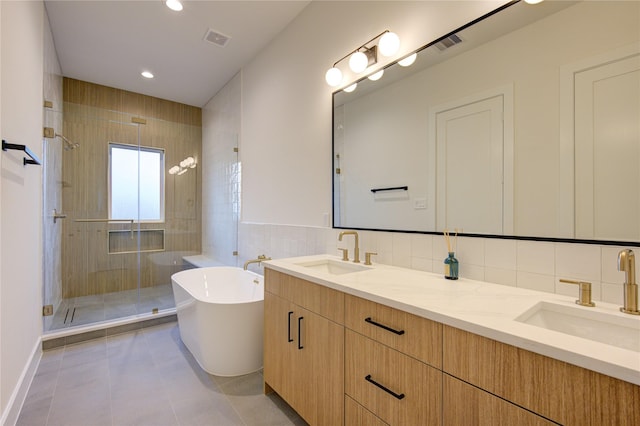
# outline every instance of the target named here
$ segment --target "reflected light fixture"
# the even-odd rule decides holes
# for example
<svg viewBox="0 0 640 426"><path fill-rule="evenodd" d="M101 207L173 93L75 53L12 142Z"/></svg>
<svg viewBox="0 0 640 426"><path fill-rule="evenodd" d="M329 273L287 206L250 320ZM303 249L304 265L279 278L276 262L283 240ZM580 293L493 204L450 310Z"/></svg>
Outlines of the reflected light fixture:
<svg viewBox="0 0 640 426"><path fill-rule="evenodd" d="M165 3L167 7L174 11L180 11L184 8L183 7L182 3L178 0L166 0Z"/></svg>
<svg viewBox="0 0 640 426"><path fill-rule="evenodd" d="M376 81L380 79L383 75L384 73L384 69L381 69L381 70L369 76L368 77L369 80Z"/></svg>
<svg viewBox="0 0 640 426"><path fill-rule="evenodd" d="M404 67L407 67L413 64L415 61L417 57L417 53L414 53L399 61L398 60L398 64Z"/></svg>
<svg viewBox="0 0 640 426"><path fill-rule="evenodd" d="M353 83L353 84L343 89L344 91L348 93L353 92L356 88L357 87L357 83Z"/></svg>
<svg viewBox="0 0 640 426"><path fill-rule="evenodd" d="M377 63L377 56L378 50L384 56L392 56L398 51L400 43L398 36L387 29L338 60L333 65L325 74L325 80L329 86L334 87L343 83L343 72L336 66L348 57L349 68L355 73L358 74L364 71L371 66ZM377 41L377 44L373 43Z"/></svg>

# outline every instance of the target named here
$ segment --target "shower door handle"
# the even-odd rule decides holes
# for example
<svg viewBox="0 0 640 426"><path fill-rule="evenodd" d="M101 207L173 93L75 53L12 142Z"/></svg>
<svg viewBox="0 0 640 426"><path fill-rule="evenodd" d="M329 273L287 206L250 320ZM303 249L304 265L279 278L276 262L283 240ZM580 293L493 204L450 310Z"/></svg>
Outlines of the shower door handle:
<svg viewBox="0 0 640 426"><path fill-rule="evenodd" d="M294 312L293 311L289 311L288 314L288 341L289 343L294 341L291 337L291 317Z"/></svg>
<svg viewBox="0 0 640 426"><path fill-rule="evenodd" d="M54 209L53 212L53 220L54 224L57 223L57 220L66 218L67 216L66 214L58 213L56 209Z"/></svg>

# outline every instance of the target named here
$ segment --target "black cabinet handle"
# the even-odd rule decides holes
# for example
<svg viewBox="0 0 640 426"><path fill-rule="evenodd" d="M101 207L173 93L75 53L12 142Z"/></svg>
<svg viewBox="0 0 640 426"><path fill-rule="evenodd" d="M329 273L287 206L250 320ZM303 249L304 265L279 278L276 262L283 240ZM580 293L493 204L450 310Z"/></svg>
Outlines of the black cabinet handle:
<svg viewBox="0 0 640 426"><path fill-rule="evenodd" d="M396 330L392 328L374 321L370 318L372 317L366 317L365 322L372 324L376 326L384 329L398 335L402 335L406 332L403 330Z"/></svg>
<svg viewBox="0 0 640 426"><path fill-rule="evenodd" d="M293 342L293 340L291 337L291 317L294 312L293 311L289 311L291 312L288 312L288 342Z"/></svg>
<svg viewBox="0 0 640 426"><path fill-rule="evenodd" d="M303 347L301 343L301 323L304 318L305 317L299 317L298 320L298 348L299 350L303 349Z"/></svg>
<svg viewBox="0 0 640 426"><path fill-rule="evenodd" d="M400 394L398 394L392 391L379 383L378 383L371 378L371 375L366 375L365 380L373 384L379 388L390 394L399 400L403 399L406 395L404 393Z"/></svg>

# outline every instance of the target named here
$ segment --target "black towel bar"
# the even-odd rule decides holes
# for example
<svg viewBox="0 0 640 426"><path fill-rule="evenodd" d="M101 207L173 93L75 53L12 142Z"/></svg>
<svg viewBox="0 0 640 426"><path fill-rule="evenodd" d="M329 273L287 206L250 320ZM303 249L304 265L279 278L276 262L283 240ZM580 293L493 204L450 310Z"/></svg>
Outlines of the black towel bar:
<svg viewBox="0 0 640 426"><path fill-rule="evenodd" d="M23 157L23 165L32 164L36 165L40 165L41 163L37 157L29 148L24 145L12 144L9 143L2 139L2 151L13 150L17 150L24 151L30 158Z"/></svg>
<svg viewBox="0 0 640 426"><path fill-rule="evenodd" d="M408 190L408 186L400 186L398 187L378 188L371 189L371 192L374 193L383 191L387 191L402 190L406 191Z"/></svg>

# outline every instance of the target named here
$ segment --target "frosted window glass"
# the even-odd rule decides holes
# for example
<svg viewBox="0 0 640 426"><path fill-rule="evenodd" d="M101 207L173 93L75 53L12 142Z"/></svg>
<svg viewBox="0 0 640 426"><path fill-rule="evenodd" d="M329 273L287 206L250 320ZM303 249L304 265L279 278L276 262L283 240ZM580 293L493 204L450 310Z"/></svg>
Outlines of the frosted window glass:
<svg viewBox="0 0 640 426"><path fill-rule="evenodd" d="M158 221L163 220L163 151L149 148L140 148L130 146L110 144L110 219L134 219L138 221Z"/></svg>

